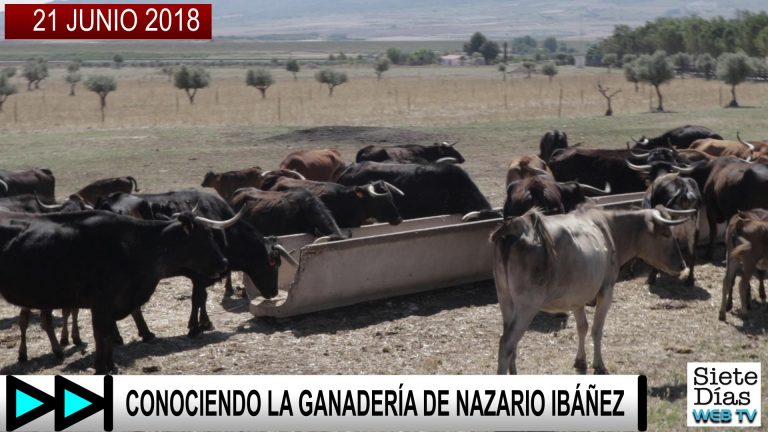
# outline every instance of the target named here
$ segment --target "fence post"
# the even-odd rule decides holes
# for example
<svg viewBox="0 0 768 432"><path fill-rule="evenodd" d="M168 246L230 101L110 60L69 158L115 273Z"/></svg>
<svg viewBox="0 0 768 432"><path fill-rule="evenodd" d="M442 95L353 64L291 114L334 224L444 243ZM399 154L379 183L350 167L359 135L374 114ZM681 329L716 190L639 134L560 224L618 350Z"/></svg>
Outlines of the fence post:
<svg viewBox="0 0 768 432"><path fill-rule="evenodd" d="M563 89L561 86L559 94L558 114L558 118L560 118L562 114L562 110L563 94Z"/></svg>

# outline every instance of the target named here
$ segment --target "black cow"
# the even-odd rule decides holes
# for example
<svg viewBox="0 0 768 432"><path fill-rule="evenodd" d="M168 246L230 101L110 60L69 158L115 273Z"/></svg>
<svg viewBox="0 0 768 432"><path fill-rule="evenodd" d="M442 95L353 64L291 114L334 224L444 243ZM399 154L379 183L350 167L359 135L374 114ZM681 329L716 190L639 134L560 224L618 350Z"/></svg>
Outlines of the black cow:
<svg viewBox="0 0 768 432"><path fill-rule="evenodd" d="M356 162L370 161L375 162L404 163L417 163L422 164L446 161L457 163L461 163L466 162L464 158L454 147L457 143L449 144L444 142L440 144L436 143L430 146L418 145L413 144L409 145L386 146L374 145L367 146L358 151L356 158Z"/></svg>
<svg viewBox="0 0 768 432"><path fill-rule="evenodd" d="M244 217L237 223L228 227L216 239L229 261L229 271L242 271L251 279L265 298L272 298L278 294L277 280L281 254L295 265L299 265L274 238L266 238ZM99 203L98 208L145 219L167 219L180 212L193 210L198 214L208 219L222 220L234 217L234 211L223 199L212 194L189 189L161 194L146 194L132 195L120 193L111 195ZM188 325L190 337L195 337L204 331L213 328L205 306L208 287L217 281L190 271L181 275L190 278L193 284L192 309ZM226 294L231 295L233 291L231 280L231 274L227 272L226 283ZM153 335L149 333L142 335L145 339L151 339Z"/></svg>
<svg viewBox="0 0 768 432"><path fill-rule="evenodd" d="M12 196L26 194L36 194L47 203L53 202L55 195L55 178L51 170L44 168L35 168L26 170L14 171L0 170L0 196Z"/></svg>
<svg viewBox="0 0 768 432"><path fill-rule="evenodd" d="M611 190L604 191L574 181L568 182L558 182L550 175L544 174L525 178L511 182L507 187L507 195L504 206L503 213L504 217L512 217L521 216L534 208L545 214L563 214L574 210L580 204L586 201L587 197L603 195L607 195Z"/></svg>
<svg viewBox="0 0 768 432"><path fill-rule="evenodd" d="M61 214L4 219L3 224L18 233L0 250L0 292L7 301L20 307L45 310L64 308L91 308L95 341L94 368L98 375L114 370L112 351L115 321L123 318L148 301L161 279L191 270L208 278L218 278L227 269L227 261L213 237L208 223L190 213L180 214L172 221L142 221L106 212L90 211L81 213ZM24 226L20 231L14 225Z"/></svg>
<svg viewBox="0 0 768 432"><path fill-rule="evenodd" d="M577 148L572 147L567 149L555 151L549 162L549 166L556 180L561 182L570 181L577 181L598 188L602 188L609 183L613 192L618 194L644 191L647 187L643 175L627 166L626 161L632 154L627 150L612 150Z"/></svg>
<svg viewBox="0 0 768 432"><path fill-rule="evenodd" d="M349 186L364 186L376 181L384 181L393 185L404 193L404 195L394 194L394 202L403 218L407 219L449 214L465 214L475 211L491 210L490 204L466 172L458 166L450 164L400 164L369 162L362 162L350 166L340 177L338 183Z"/></svg>
<svg viewBox="0 0 768 432"><path fill-rule="evenodd" d="M686 246L687 252L683 254L690 272L686 280L687 285L693 285L694 281L695 251L699 236L699 230L698 213L703 204L703 200L698 185L694 179L682 176L678 173L671 173L655 177L645 194L643 201L643 208L652 209L660 205L665 207L672 214L686 215L690 219L683 224L672 227L673 234L680 244ZM648 279L649 284L654 284L659 271L653 268Z"/></svg>
<svg viewBox="0 0 768 432"><path fill-rule="evenodd" d="M549 160L555 150L568 148L568 138L566 133L558 130L553 130L545 133L540 140L540 152L539 157L545 162Z"/></svg>
<svg viewBox="0 0 768 432"><path fill-rule="evenodd" d="M76 196L73 196L62 204L44 204L41 199L34 195L24 194L7 197L0 197L0 210L24 213L43 213L66 212L71 212L94 209Z"/></svg>
<svg viewBox="0 0 768 432"><path fill-rule="evenodd" d="M344 238L332 214L319 198L306 189L293 189L282 192L264 191L254 188L244 188L235 192L231 201L233 207L247 209L245 218L262 232L271 235L284 235L302 233L331 237L333 239L340 239Z"/></svg>
<svg viewBox="0 0 768 432"><path fill-rule="evenodd" d="M724 138L710 129L702 126L687 125L670 130L654 138L650 138L643 137L639 140L632 140L636 143L635 148L641 150L649 150L654 148L666 146L681 149L689 148L692 143L699 139L709 138L721 140Z"/></svg>
<svg viewBox="0 0 768 432"><path fill-rule="evenodd" d="M359 227L370 219L397 225L402 222L402 218L394 204L392 192L399 193L400 191L382 181L372 183L366 186L358 186L348 187L336 183L320 182L293 179L285 177L276 177L265 180L263 189L271 191L285 191L304 188L316 195L331 212L338 225L344 228Z"/></svg>

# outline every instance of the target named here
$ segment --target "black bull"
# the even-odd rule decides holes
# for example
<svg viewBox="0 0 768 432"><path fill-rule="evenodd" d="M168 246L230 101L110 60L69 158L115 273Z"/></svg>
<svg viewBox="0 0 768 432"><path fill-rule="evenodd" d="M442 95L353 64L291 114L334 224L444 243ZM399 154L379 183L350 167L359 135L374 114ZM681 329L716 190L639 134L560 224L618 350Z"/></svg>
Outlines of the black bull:
<svg viewBox="0 0 768 432"><path fill-rule="evenodd" d="M465 214L475 211L490 210L491 206L467 173L459 167L451 164L433 164L429 165L411 164L394 164L370 162L352 164L338 179L338 183L348 186L360 186L381 180L393 185L404 193L404 195L395 194L394 201L403 218L408 219L449 214Z"/></svg>

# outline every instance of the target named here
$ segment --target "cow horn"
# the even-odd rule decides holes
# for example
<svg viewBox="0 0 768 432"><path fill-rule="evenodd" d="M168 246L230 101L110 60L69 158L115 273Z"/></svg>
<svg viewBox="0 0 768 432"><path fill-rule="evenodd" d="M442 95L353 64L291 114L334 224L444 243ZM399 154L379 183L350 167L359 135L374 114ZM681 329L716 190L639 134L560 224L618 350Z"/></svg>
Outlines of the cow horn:
<svg viewBox="0 0 768 432"><path fill-rule="evenodd" d="M7 194L9 190L9 186L8 185L5 181L1 180L0 181L0 186L2 186L3 192L5 194Z"/></svg>
<svg viewBox="0 0 768 432"><path fill-rule="evenodd" d="M301 180L307 180L307 178L299 172L294 170L287 170L287 171L292 173L296 175Z"/></svg>
<svg viewBox="0 0 768 432"><path fill-rule="evenodd" d="M666 225L679 225L688 222L689 218L674 220L667 219L663 217L659 210L653 210L653 219L657 222Z"/></svg>
<svg viewBox="0 0 768 432"><path fill-rule="evenodd" d="M384 181L386 182L383 182L388 189L393 192L401 196L405 196L405 193L401 190L388 182Z"/></svg>
<svg viewBox="0 0 768 432"><path fill-rule="evenodd" d="M606 182L606 186L605 190L602 190L594 187L590 185L579 183L577 183L581 188L588 192L590 192L596 195L607 195L611 193L611 189L610 184Z"/></svg>
<svg viewBox="0 0 768 432"><path fill-rule="evenodd" d="M191 210L191 213L196 214L198 212L200 205L199 199Z"/></svg>
<svg viewBox="0 0 768 432"><path fill-rule="evenodd" d="M282 245L277 244L273 246L275 250L278 250L282 256L292 263L293 265L297 267L299 266L299 262L293 258L290 254Z"/></svg>
<svg viewBox="0 0 768 432"><path fill-rule="evenodd" d="M688 175L692 174L696 168L691 166L687 167L683 167L675 165L671 168L675 171L681 174Z"/></svg>
<svg viewBox="0 0 768 432"><path fill-rule="evenodd" d="M741 139L739 131L737 131L737 140L742 144L748 148L749 148L750 151L755 151L755 146L752 144Z"/></svg>
<svg viewBox="0 0 768 432"><path fill-rule="evenodd" d="M436 164L446 163L457 164L458 162L459 161L455 158L451 157L443 157L445 158L441 158L435 161Z"/></svg>
<svg viewBox="0 0 768 432"><path fill-rule="evenodd" d="M456 141L451 144L447 144L449 143L444 142L444 144L449 146L450 147L454 147L461 141L459 140Z"/></svg>
<svg viewBox="0 0 768 432"><path fill-rule="evenodd" d="M54 211L58 211L62 210L63 206L64 205L49 205L42 203L37 194L36 192L34 195L37 203L40 207L45 209L48 210Z"/></svg>
<svg viewBox="0 0 768 432"><path fill-rule="evenodd" d="M629 142L626 142L627 149L633 157L640 158L647 158L650 154L650 152L636 152L630 147Z"/></svg>
<svg viewBox="0 0 768 432"><path fill-rule="evenodd" d="M650 165L635 165L628 161L626 161L627 166L631 169L638 172L648 173L652 170L652 166Z"/></svg>
<svg viewBox="0 0 768 432"><path fill-rule="evenodd" d="M266 177L275 171L271 170L268 170L270 171L266 171L261 174L260 175L261 178L265 178Z"/></svg>
<svg viewBox="0 0 768 432"><path fill-rule="evenodd" d="M676 209L666 208L666 210L670 215L677 216L686 216L696 214L698 211L698 209L692 209L680 210Z"/></svg>
<svg viewBox="0 0 768 432"><path fill-rule="evenodd" d="M324 237L320 237L313 241L313 245L329 243L331 241L331 237L329 236L322 236Z"/></svg>
<svg viewBox="0 0 768 432"><path fill-rule="evenodd" d="M245 204L235 216L228 220L222 221L217 221L205 218L199 216L195 216L195 220L208 226L211 228L221 230L225 229L235 224L242 218L248 208Z"/></svg>
<svg viewBox="0 0 768 432"><path fill-rule="evenodd" d="M366 189L370 196L375 197L381 197L389 195L388 193L382 193L376 192L374 184L369 184L367 188L368 189Z"/></svg>
<svg viewBox="0 0 768 432"><path fill-rule="evenodd" d="M463 216L461 220L463 221L461 222L467 222L471 221L475 218L479 216L480 216L481 212L477 211L473 211Z"/></svg>
<svg viewBox="0 0 768 432"><path fill-rule="evenodd" d="M540 175L552 176L552 173L538 168L532 167L529 169L537 173Z"/></svg>

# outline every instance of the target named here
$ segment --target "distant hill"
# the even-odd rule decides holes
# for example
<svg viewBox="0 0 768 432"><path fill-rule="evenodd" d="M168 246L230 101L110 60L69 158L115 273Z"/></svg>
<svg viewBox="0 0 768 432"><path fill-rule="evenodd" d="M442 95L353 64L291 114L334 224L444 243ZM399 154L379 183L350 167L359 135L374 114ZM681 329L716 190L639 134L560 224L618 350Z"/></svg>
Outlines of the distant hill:
<svg viewBox="0 0 768 432"><path fill-rule="evenodd" d="M704 17L720 15L731 18L737 9L756 10L768 7L765 0L698 1L672 2L664 0L542 0L534 2L518 0L248 0L210 0L214 9L214 35L218 37L227 36L243 36L274 40L329 39L414 40L462 39L477 30L494 37L513 37L528 34L538 37L552 35L563 38L594 38L609 35L616 24L638 25L660 16L684 16L694 14ZM189 3L182 0L139 0L134 3ZM80 0L56 0L68 3L88 3L94 1ZM0 18L0 30L4 22Z"/></svg>

